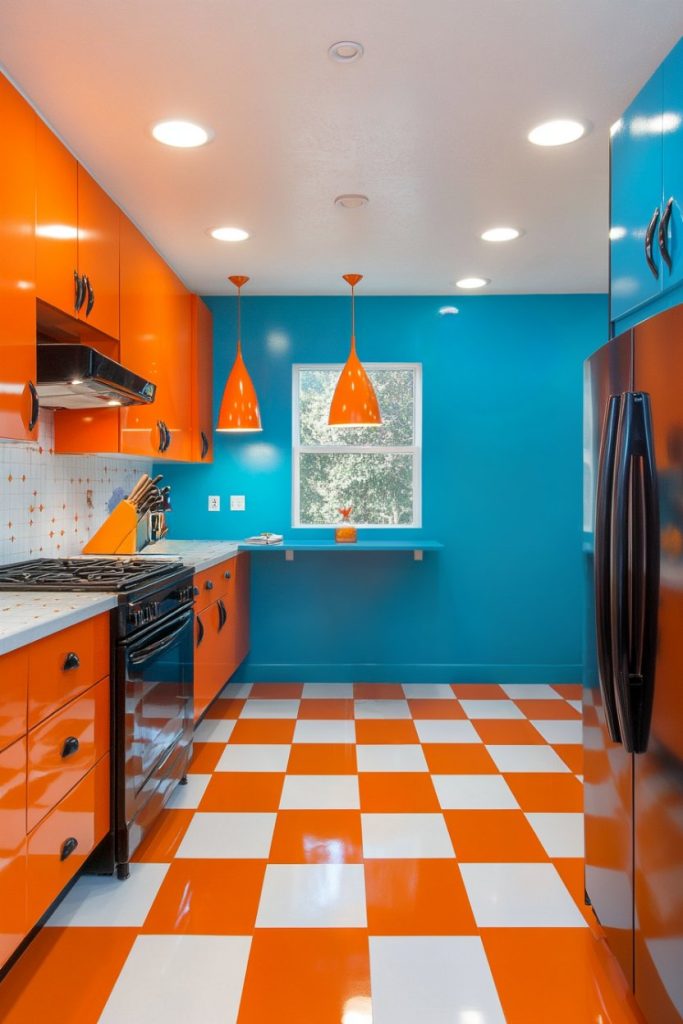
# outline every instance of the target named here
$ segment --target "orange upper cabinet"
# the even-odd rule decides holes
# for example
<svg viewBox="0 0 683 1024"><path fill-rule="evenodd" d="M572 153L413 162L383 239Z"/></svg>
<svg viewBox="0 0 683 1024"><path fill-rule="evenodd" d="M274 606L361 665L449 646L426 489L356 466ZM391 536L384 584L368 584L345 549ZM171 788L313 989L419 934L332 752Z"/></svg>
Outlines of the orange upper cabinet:
<svg viewBox="0 0 683 1024"><path fill-rule="evenodd" d="M114 338L119 338L119 209L82 166L78 165L78 266L85 289L85 293L79 315L94 327Z"/></svg>
<svg viewBox="0 0 683 1024"><path fill-rule="evenodd" d="M211 462L213 458L213 329L212 314L204 302L195 294L191 298L192 306L192 353L193 369L192 384L193 388L192 409L193 416L192 431L192 462Z"/></svg>
<svg viewBox="0 0 683 1024"><path fill-rule="evenodd" d="M35 217L35 173L36 118L33 111L5 77L0 74L0 122L3 127L3 152L0 176L0 437L17 440L34 440L38 407L34 384L36 368L35 255L34 221Z"/></svg>

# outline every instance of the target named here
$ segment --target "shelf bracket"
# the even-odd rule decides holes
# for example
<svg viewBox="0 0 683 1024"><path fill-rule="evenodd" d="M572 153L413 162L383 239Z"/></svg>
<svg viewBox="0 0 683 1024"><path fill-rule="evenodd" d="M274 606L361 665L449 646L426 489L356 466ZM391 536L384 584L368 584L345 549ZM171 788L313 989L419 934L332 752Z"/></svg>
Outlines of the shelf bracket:
<svg viewBox="0 0 683 1024"><path fill-rule="evenodd" d="M414 561L419 562L423 562L423 550L415 549L413 552Z"/></svg>

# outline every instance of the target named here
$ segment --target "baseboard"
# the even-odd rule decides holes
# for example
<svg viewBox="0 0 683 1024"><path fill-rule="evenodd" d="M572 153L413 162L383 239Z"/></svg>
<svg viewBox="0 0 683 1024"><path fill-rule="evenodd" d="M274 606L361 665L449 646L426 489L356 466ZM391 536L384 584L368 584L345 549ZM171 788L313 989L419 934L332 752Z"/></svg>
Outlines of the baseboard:
<svg viewBox="0 0 683 1024"><path fill-rule="evenodd" d="M575 683L581 680L582 672L580 664L370 664L279 664L259 663L248 660L240 668L233 679L245 682L310 682L314 681L337 682L363 681L368 682L436 683L470 682L479 683Z"/></svg>

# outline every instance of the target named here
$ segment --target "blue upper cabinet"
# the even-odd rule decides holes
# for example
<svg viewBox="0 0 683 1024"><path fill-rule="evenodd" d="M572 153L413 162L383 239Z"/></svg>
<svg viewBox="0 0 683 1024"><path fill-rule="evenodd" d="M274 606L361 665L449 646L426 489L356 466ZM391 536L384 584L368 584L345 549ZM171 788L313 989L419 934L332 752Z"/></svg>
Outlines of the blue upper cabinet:
<svg viewBox="0 0 683 1024"><path fill-rule="evenodd" d="M611 130L611 205L610 228L611 292L611 317L615 320L656 297L661 289L661 273L657 236L662 189L662 145L661 116L663 96L662 72L659 68Z"/></svg>
<svg viewBox="0 0 683 1024"><path fill-rule="evenodd" d="M665 237L663 243L667 250L662 254L664 265L662 271L663 287L668 288L683 282L683 38L662 66L663 81L662 150L663 172L663 212ZM671 267L665 258L668 251Z"/></svg>

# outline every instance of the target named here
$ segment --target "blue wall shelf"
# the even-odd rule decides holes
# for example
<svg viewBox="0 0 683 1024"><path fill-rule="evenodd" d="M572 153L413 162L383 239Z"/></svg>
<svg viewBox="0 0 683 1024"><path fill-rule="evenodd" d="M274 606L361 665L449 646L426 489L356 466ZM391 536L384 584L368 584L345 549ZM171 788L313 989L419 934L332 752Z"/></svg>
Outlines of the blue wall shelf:
<svg viewBox="0 0 683 1024"><path fill-rule="evenodd" d="M267 545L257 544L239 543L239 550L253 552L285 552L286 561L294 561L294 552L397 552L412 551L415 561L421 561L423 552L441 550L444 546L441 542L433 541L412 540L372 541L364 540L351 543L338 543L334 541L298 541Z"/></svg>

